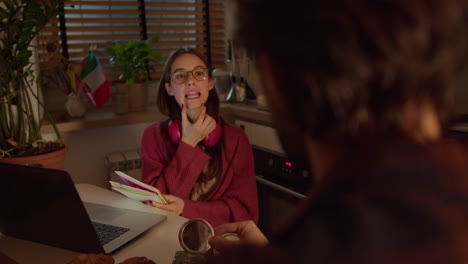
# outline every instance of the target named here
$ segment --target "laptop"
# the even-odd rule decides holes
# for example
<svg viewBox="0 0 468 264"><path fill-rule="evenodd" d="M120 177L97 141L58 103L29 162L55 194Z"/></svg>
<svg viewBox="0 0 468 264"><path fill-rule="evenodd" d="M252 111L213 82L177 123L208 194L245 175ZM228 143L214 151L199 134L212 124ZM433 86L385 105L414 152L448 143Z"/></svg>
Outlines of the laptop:
<svg viewBox="0 0 468 264"><path fill-rule="evenodd" d="M166 216L90 203L82 202L80 197L70 176L66 171L11 164L0 163L0 232L8 236L84 253L111 253L119 249L151 228L166 220Z"/></svg>

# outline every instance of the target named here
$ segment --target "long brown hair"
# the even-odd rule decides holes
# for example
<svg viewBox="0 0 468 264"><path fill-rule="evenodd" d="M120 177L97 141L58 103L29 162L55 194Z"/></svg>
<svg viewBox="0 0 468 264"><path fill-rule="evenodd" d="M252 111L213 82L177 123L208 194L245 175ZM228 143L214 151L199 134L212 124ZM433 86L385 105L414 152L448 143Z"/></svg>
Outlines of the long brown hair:
<svg viewBox="0 0 468 264"><path fill-rule="evenodd" d="M161 113L169 117L167 121L162 123L162 129L168 141L170 136L167 133L167 124L169 120L176 119L181 119L181 109L174 97L168 94L165 88L165 83L170 83L170 75L172 72L172 65L175 59L184 54L193 54L201 59L209 70L209 78L212 79L211 67L206 57L202 53L195 49L190 49L182 48L173 51L168 57L163 69L163 74L158 85L158 91L156 103ZM207 181L215 177L219 177L222 169L222 151L221 151L224 132L221 137L221 138L215 146L211 147L207 147L199 143L201 149L211 157L206 173L201 173L199 180L203 181ZM218 120L219 110L219 98L215 89L211 89L206 102L205 105L207 109L206 113L216 120ZM224 130L223 122L220 117L221 126Z"/></svg>

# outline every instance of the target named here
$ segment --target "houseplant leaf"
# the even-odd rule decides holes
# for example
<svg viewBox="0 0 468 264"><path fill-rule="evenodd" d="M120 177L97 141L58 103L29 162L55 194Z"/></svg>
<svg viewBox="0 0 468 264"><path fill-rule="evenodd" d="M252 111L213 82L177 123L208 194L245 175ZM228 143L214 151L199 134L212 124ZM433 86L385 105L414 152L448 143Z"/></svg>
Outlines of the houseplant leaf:
<svg viewBox="0 0 468 264"><path fill-rule="evenodd" d="M161 56L159 51L153 49L153 44L157 42L157 38L146 40L133 40L125 42L118 41L113 43L106 50L111 56L109 61L111 65L116 66L121 68L122 72L120 79L130 85L134 84L136 82L145 81L149 81L149 73L155 70L153 66L155 62L160 60Z"/></svg>
<svg viewBox="0 0 468 264"><path fill-rule="evenodd" d="M52 151L63 147L63 143L57 142L48 143L42 141L40 130L41 121L39 117L42 112L48 118L54 129L58 139L60 139L60 134L52 119L39 98L37 87L37 79L31 59L32 55L32 42L49 20L59 13L60 0L5 0L0 3L0 109L0 156L23 156L40 154L44 151Z"/></svg>

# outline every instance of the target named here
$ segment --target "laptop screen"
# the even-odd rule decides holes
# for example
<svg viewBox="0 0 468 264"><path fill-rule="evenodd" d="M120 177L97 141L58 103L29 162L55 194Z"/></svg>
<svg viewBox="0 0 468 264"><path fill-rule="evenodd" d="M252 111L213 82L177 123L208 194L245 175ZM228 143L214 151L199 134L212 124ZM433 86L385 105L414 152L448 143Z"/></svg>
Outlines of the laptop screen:
<svg viewBox="0 0 468 264"><path fill-rule="evenodd" d="M100 253L104 252L90 220L72 180L66 171L18 165L0 163L1 180L2 186L0 193L0 232L5 235L58 247L70 249L78 252L95 253Z"/></svg>

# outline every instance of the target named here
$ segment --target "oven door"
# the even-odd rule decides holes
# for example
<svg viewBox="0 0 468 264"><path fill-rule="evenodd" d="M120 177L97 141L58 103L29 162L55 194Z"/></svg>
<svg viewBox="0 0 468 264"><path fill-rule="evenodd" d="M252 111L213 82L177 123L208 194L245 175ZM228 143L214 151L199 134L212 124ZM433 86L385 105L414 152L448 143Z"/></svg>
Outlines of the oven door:
<svg viewBox="0 0 468 264"><path fill-rule="evenodd" d="M266 179L262 175L257 175L257 179L258 197L260 214L259 221L259 227L266 236L271 238L271 235L281 230L282 227L297 209L299 204L300 204L307 198L305 195L301 194L277 184Z"/></svg>

